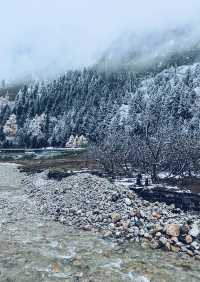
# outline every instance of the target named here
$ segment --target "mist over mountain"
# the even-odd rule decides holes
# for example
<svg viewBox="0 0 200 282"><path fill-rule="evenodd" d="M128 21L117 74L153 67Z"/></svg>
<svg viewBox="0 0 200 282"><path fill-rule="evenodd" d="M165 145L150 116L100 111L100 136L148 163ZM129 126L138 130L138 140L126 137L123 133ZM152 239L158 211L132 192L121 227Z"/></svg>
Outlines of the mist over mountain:
<svg viewBox="0 0 200 282"><path fill-rule="evenodd" d="M198 0L184 1L178 0L174 1L170 0L166 2L160 0L146 1L126 0L125 2L120 0L101 1L91 0L79 1L61 0L57 2L46 0L33 0L27 1L9 0L1 3L2 14L0 21L1 48L0 53L0 80L13 81L20 80L28 77L33 80L55 78L69 70L81 69L99 64L105 68L122 66L140 69L150 65L154 62L156 66L163 63L163 57L168 56L171 51L174 55L174 50L182 51L195 48L198 43L198 35L200 2Z"/></svg>
<svg viewBox="0 0 200 282"><path fill-rule="evenodd" d="M173 29L151 32L139 33L127 33L118 38L104 54L97 64L96 66L100 69L105 70L127 69L137 73L140 72L149 72L153 71L158 72L171 66L177 66L190 64L200 61L200 45L199 30L197 27L193 28L187 26Z"/></svg>

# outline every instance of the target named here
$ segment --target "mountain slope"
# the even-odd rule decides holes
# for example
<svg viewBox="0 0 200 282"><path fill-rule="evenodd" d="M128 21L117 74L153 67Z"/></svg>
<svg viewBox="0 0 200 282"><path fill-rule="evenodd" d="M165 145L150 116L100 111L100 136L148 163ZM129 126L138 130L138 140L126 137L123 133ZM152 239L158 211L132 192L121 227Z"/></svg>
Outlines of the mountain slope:
<svg viewBox="0 0 200 282"><path fill-rule="evenodd" d="M171 119L174 124L181 120L185 128L192 128L199 131L200 81L200 64L193 64L189 66L183 66L176 68L169 68L157 74L151 74L143 77L135 75L131 72L120 71L108 73L89 70L69 72L65 75L54 81L48 84L32 84L30 87L26 86L19 91L14 103L2 101L0 109L0 118L1 124L0 133L2 146L9 146L13 144L16 146L37 147L53 145L63 146L71 134L85 135L91 140L96 141L104 138L107 133L107 129L113 126L117 131L117 126L122 120L126 120L132 128L139 129L142 119L141 113L139 107L142 105L155 107L162 97L165 97L166 115ZM15 121L17 126L17 134L12 128L16 128ZM10 126L12 130L7 130ZM12 116L16 114L16 118Z"/></svg>

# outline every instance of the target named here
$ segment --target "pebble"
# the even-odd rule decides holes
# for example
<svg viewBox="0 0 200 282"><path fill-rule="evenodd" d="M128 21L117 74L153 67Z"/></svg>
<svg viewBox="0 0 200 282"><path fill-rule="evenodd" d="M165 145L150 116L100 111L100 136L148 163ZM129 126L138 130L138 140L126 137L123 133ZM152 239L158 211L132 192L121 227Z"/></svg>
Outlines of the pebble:
<svg viewBox="0 0 200 282"><path fill-rule="evenodd" d="M103 234L103 238L107 238L112 237L112 232L111 231L107 231Z"/></svg>
<svg viewBox="0 0 200 282"><path fill-rule="evenodd" d="M161 214L157 213L158 212L154 212L153 211L152 216L158 220L161 218Z"/></svg>
<svg viewBox="0 0 200 282"><path fill-rule="evenodd" d="M193 243L192 242L193 240L191 235L186 235L184 239L187 244Z"/></svg>
<svg viewBox="0 0 200 282"><path fill-rule="evenodd" d="M124 200L126 205L130 206L132 203L132 202L129 198L125 198Z"/></svg>
<svg viewBox="0 0 200 282"><path fill-rule="evenodd" d="M122 217L121 216L119 213L115 212L114 211L111 215L111 216L113 223L116 223L120 221Z"/></svg>

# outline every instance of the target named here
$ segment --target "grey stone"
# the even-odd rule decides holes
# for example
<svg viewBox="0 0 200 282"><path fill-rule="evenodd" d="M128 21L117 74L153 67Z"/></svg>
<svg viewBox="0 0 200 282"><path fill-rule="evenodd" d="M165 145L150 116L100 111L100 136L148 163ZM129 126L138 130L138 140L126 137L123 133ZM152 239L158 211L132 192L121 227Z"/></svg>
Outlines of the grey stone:
<svg viewBox="0 0 200 282"><path fill-rule="evenodd" d="M195 221L195 223L193 223L189 232L190 235L195 238L198 237L199 233L200 235L200 230L198 225Z"/></svg>

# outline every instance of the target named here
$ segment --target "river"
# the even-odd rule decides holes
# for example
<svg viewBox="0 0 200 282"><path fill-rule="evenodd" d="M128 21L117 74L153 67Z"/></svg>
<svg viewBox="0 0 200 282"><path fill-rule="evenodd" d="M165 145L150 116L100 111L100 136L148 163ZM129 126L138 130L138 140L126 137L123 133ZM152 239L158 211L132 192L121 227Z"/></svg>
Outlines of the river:
<svg viewBox="0 0 200 282"><path fill-rule="evenodd" d="M75 230L56 222L53 222L41 215L36 209L33 200L24 194L24 186L22 180L23 176L18 170L15 164L2 163L0 166L0 282L7 282L50 282L63 281L67 282L82 281L94 282L101 281L107 282L134 281L140 282L145 281L145 277L153 282L188 281L186 282L200 281L200 263L191 259L183 259L174 254L151 249L145 246L141 246L131 243L126 246L120 247L109 241L104 240L94 234Z"/></svg>

